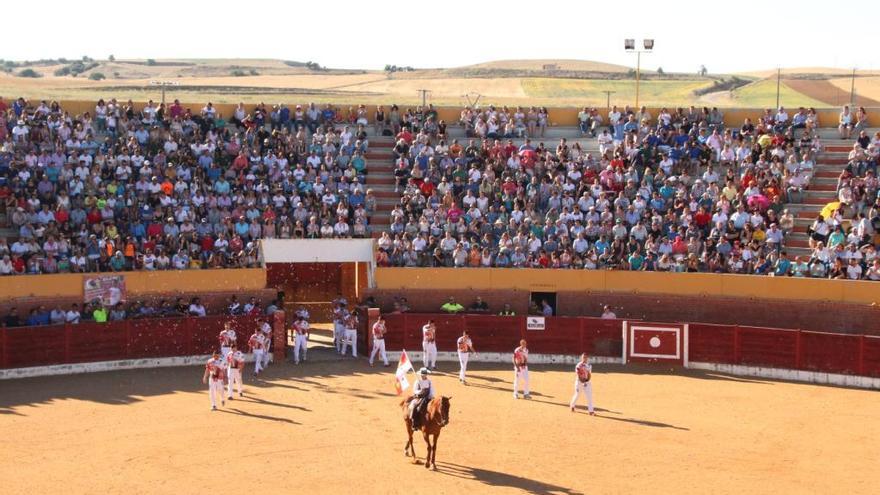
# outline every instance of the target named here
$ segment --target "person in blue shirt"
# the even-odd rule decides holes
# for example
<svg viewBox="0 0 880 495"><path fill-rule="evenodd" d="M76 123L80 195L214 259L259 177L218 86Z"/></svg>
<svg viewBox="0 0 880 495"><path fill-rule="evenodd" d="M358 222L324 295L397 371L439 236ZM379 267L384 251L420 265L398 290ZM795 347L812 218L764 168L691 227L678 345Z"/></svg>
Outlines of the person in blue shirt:
<svg viewBox="0 0 880 495"><path fill-rule="evenodd" d="M331 106L328 103L325 108L322 110L321 115L324 123L333 123L335 119L335 112Z"/></svg>
<svg viewBox="0 0 880 495"><path fill-rule="evenodd" d="M776 262L774 266L774 276L788 276L790 272L791 268L791 261L789 260L786 252L782 251L779 258Z"/></svg>
<svg viewBox="0 0 880 495"><path fill-rule="evenodd" d="M244 239L247 239L249 236L249 224L246 220L244 216L241 216L234 226L235 232Z"/></svg>
<svg viewBox="0 0 880 495"><path fill-rule="evenodd" d="M144 225L140 219L136 219L130 226L129 230L131 237L135 238L140 243L146 235L146 231Z"/></svg>
<svg viewBox="0 0 880 495"><path fill-rule="evenodd" d="M628 259L630 267L630 270L635 271L640 271L644 264L644 259L639 250L636 250Z"/></svg>
<svg viewBox="0 0 880 495"><path fill-rule="evenodd" d="M616 141L623 141L625 136L624 135L625 133L624 129L625 123L624 125L622 117L618 122L614 124L613 129L614 127L613 139Z"/></svg>
<svg viewBox="0 0 880 495"><path fill-rule="evenodd" d="M353 193L350 194L348 199L349 205L353 208L364 205L365 198L360 189L356 189Z"/></svg>
<svg viewBox="0 0 880 495"><path fill-rule="evenodd" d="M594 246L596 253L600 256L606 253L610 246L603 234L596 242Z"/></svg>
<svg viewBox="0 0 880 495"><path fill-rule="evenodd" d="M282 104L279 113L279 124L285 128L289 131L291 127L291 120L290 109L286 105Z"/></svg>

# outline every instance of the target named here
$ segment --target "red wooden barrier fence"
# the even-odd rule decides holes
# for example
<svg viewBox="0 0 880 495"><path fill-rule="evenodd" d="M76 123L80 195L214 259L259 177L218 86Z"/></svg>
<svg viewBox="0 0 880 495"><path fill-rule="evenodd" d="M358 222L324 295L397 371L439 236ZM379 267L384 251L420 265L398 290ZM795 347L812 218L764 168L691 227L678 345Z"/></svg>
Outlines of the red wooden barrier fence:
<svg viewBox="0 0 880 495"><path fill-rule="evenodd" d="M469 333L476 349L481 352L512 352L522 338L528 339L529 347L537 352L551 354L578 354L586 351L593 355L619 357L622 351L622 320L605 320L597 318L554 317L546 319L546 330L526 331L525 316L417 314L406 313L385 315L388 332L385 339L386 349L393 351L404 349L421 351L422 334L421 327L432 319L437 327L436 339L439 351L454 351L456 340L466 328Z"/></svg>
<svg viewBox="0 0 880 495"><path fill-rule="evenodd" d="M100 361L207 354L217 347L217 336L226 321L232 321L239 333L239 343L244 344L256 325L254 317L213 316L202 318L169 318L125 321L102 324L88 323L73 325L10 328L0 329L0 368L10 368ZM744 365L880 377L880 337L727 325L689 323L688 341L689 361L697 362ZM584 351L596 356L619 357L622 353L622 321L580 317L548 317L544 330L527 331L524 316L420 314L386 314L386 347L388 351L421 350L421 327L431 318L436 323L438 351L454 351L456 340L464 328L468 330L479 352L512 352L521 338L526 338L534 353L576 355ZM283 349L283 331L276 332L277 351ZM361 335L366 336L366 323L364 319Z"/></svg>
<svg viewBox="0 0 880 495"><path fill-rule="evenodd" d="M218 335L226 322L231 322L238 333L239 345L244 345L256 327L256 318L251 316L209 316L199 318L191 317L133 320L103 323L86 322L74 325L6 328L0 329L0 368L10 368L147 358L185 356L207 354L218 348Z"/></svg>

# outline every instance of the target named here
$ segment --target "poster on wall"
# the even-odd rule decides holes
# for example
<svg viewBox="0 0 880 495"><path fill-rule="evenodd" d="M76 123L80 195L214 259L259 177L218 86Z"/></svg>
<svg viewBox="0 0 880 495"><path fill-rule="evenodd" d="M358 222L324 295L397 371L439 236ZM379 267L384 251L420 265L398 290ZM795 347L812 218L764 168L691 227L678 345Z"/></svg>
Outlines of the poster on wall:
<svg viewBox="0 0 880 495"><path fill-rule="evenodd" d="M526 329L532 331L541 330L545 330L545 317L528 316L526 322Z"/></svg>
<svg viewBox="0 0 880 495"><path fill-rule="evenodd" d="M84 302L89 303L98 300L106 306L110 307L116 305L117 303L125 301L125 278L121 275L99 275L97 276L86 276L84 279Z"/></svg>

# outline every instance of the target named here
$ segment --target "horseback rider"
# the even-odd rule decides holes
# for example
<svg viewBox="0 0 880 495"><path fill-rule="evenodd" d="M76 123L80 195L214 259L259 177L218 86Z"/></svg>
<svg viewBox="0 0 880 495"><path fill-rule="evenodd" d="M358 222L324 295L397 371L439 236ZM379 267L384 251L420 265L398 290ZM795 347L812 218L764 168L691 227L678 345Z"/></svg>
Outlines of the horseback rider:
<svg viewBox="0 0 880 495"><path fill-rule="evenodd" d="M419 371L419 378L415 383L413 389L413 398L410 404L410 417L412 424L412 430L419 430L422 426L422 421L428 404L435 396L433 384L427 376L431 373L426 367L422 367Z"/></svg>

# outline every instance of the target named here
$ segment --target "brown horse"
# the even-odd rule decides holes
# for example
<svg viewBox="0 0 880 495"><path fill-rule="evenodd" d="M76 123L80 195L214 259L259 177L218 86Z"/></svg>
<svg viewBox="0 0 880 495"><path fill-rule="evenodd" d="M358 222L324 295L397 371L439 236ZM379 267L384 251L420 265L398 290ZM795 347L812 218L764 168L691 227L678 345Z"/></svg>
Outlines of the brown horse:
<svg viewBox="0 0 880 495"><path fill-rule="evenodd" d="M421 428L427 447L427 451L425 467L436 469L436 454L437 442L441 429L449 423L449 413L451 397L436 397L429 402L427 407L425 419ZM412 396L401 402L404 413L404 419L408 435L408 440L405 446L404 455L413 457L413 463L418 463L413 444L413 433L412 422L409 416L409 402L414 399ZM433 437L433 444L430 438Z"/></svg>

